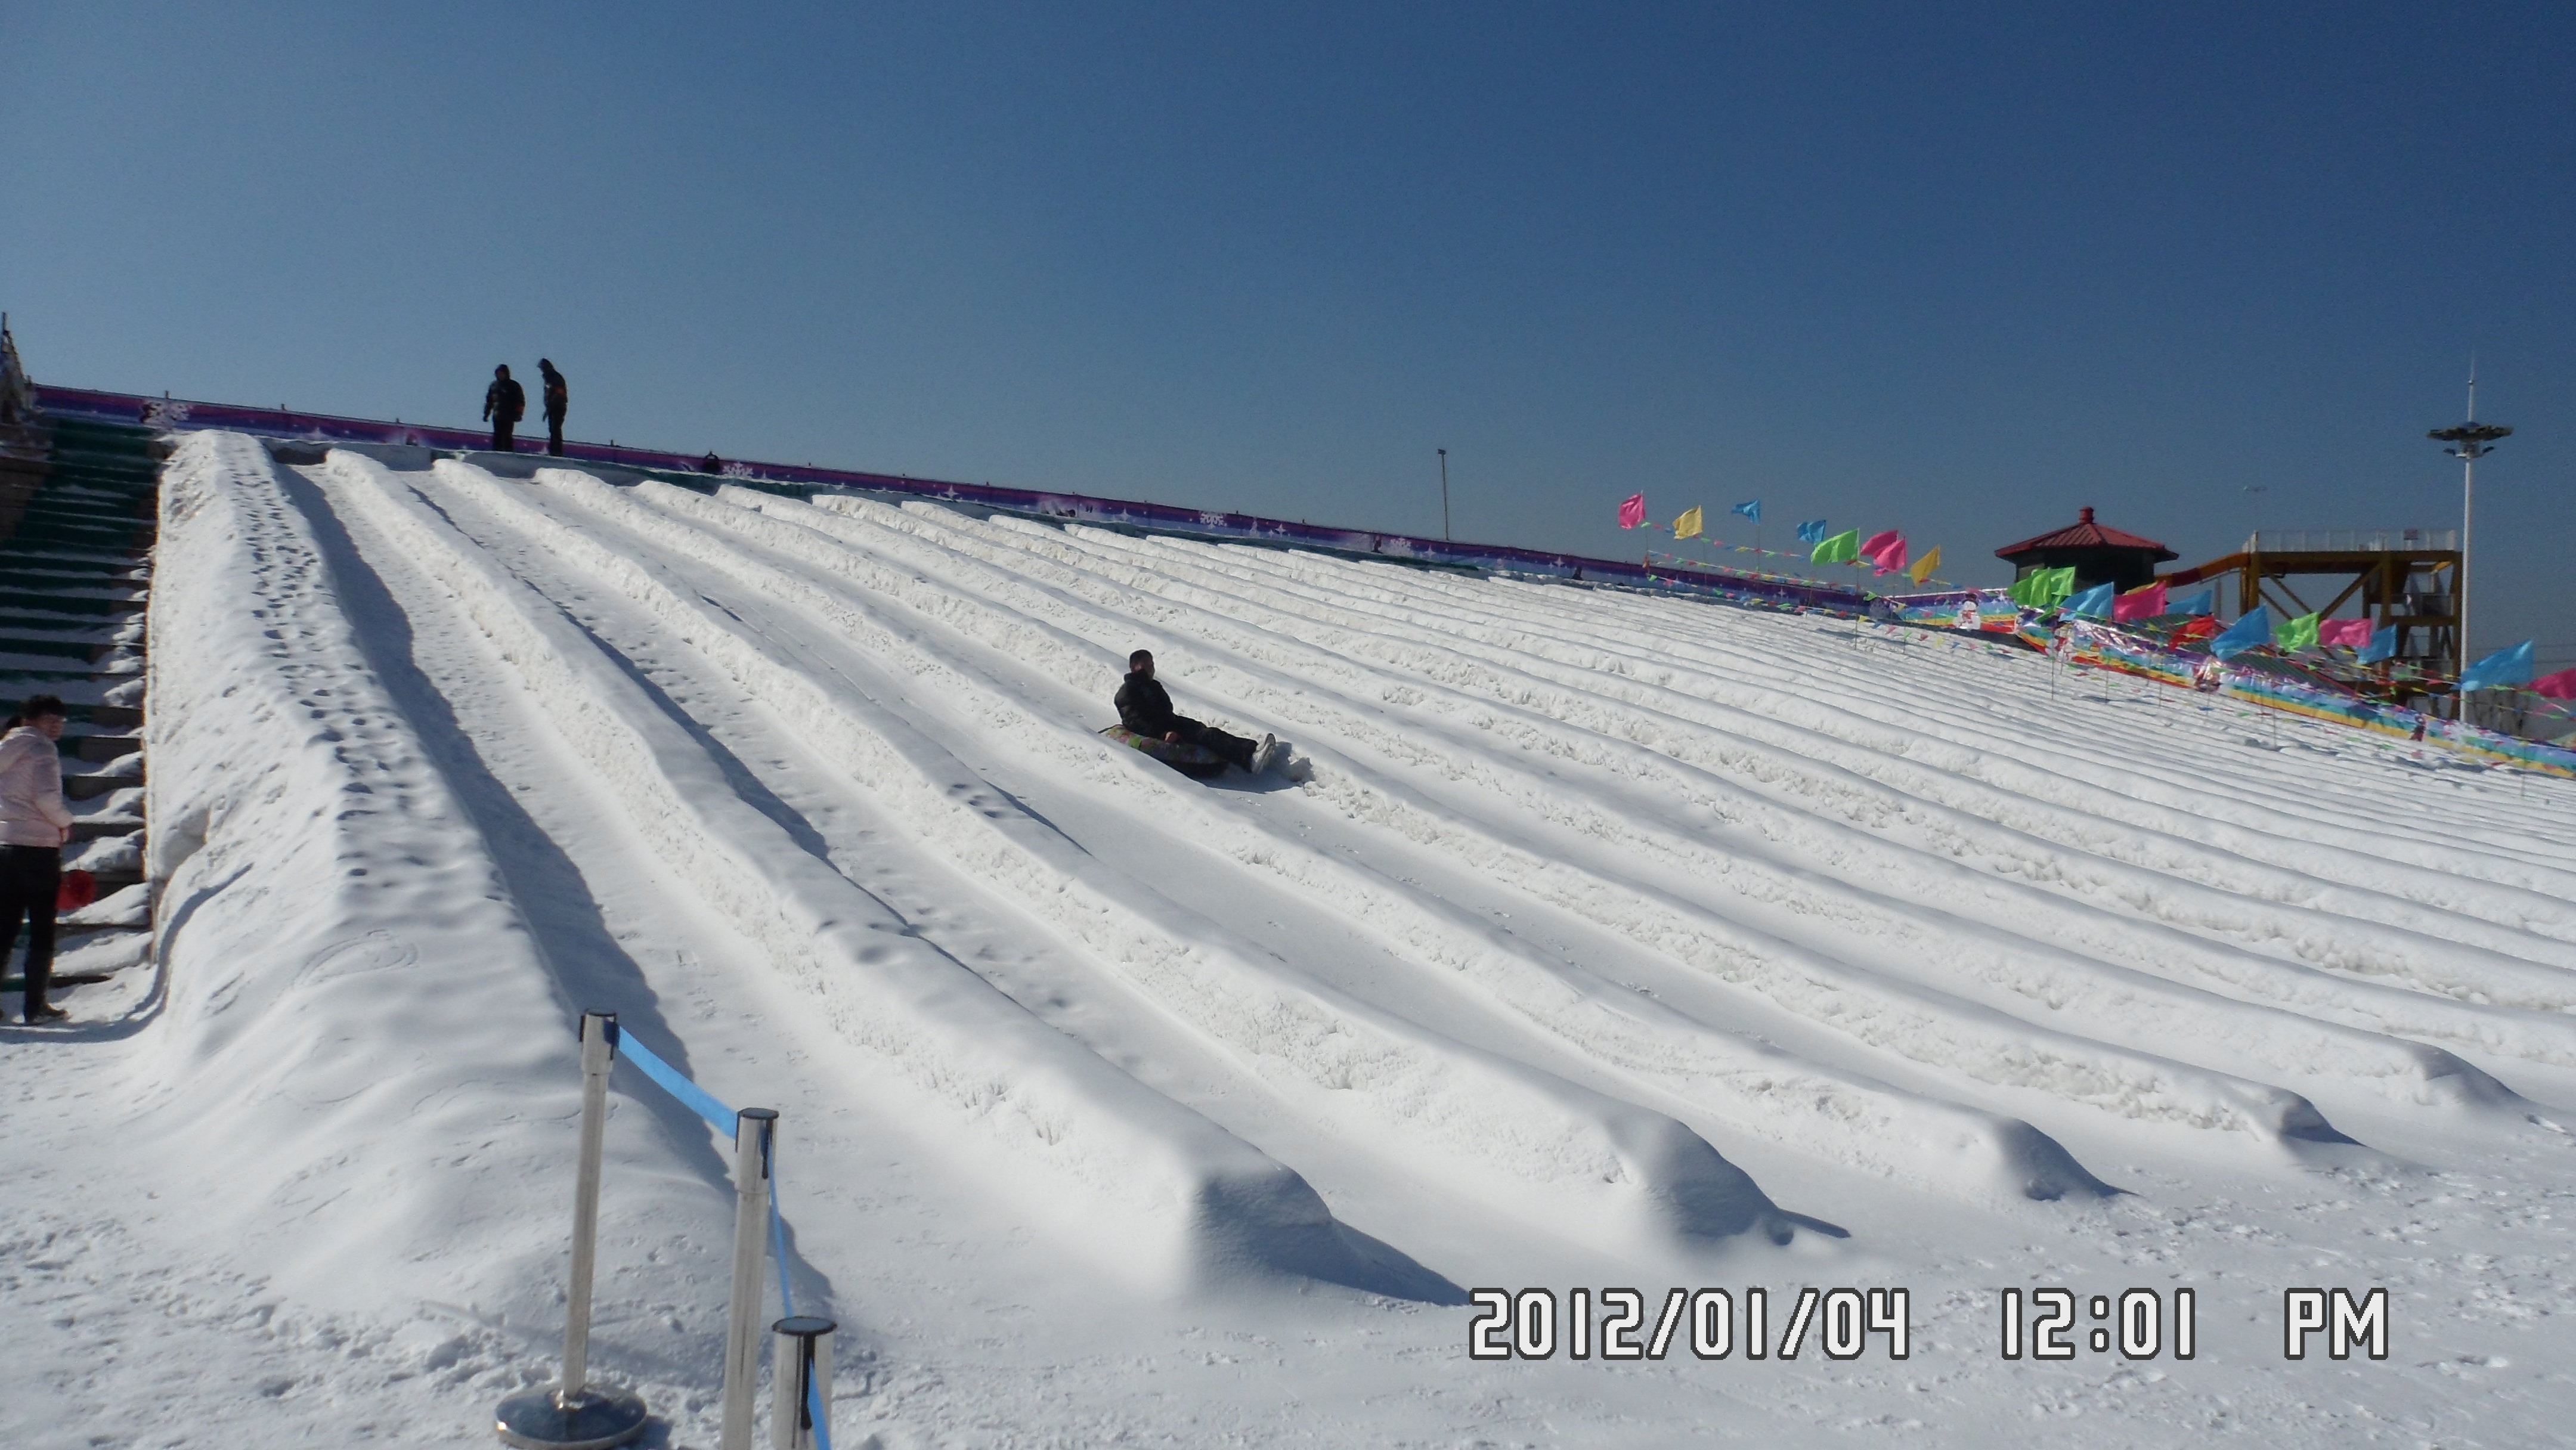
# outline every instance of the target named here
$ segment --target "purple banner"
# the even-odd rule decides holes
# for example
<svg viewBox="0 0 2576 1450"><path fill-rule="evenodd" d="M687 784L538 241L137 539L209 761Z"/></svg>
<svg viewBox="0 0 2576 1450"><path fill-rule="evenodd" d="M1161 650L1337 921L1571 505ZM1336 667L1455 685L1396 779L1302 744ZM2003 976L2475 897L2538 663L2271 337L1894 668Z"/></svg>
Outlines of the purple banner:
<svg viewBox="0 0 2576 1450"><path fill-rule="evenodd" d="M739 482L853 489L898 493L1066 520L1321 548L1437 564L1465 566L1690 593L1713 593L1779 607L1848 614L1866 611L1868 595L1859 589L1756 578L1724 571L1633 563L1501 546L1462 544L1378 531L1339 529L1243 514L1202 511L1153 503L790 465L725 461L719 475ZM386 444L466 451L488 450L488 432L39 385L38 406L57 415L148 425L169 430L225 430L304 441ZM700 458L645 449L566 441L564 459L628 468L702 474ZM537 454L543 447L522 442L518 451Z"/></svg>

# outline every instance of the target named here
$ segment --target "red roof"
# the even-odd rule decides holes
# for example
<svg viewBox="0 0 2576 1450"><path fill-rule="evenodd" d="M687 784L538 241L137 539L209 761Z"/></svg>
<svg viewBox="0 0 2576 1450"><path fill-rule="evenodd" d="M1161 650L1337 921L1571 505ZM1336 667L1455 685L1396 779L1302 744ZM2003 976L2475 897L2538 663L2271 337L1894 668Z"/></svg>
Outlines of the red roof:
<svg viewBox="0 0 2576 1450"><path fill-rule="evenodd" d="M2170 560L2180 556L2162 543L2096 523L2094 507L2084 506L2077 524L1995 550L1997 556L2009 560L2026 553L2047 549L2090 548L2133 549L2153 551L2159 560Z"/></svg>

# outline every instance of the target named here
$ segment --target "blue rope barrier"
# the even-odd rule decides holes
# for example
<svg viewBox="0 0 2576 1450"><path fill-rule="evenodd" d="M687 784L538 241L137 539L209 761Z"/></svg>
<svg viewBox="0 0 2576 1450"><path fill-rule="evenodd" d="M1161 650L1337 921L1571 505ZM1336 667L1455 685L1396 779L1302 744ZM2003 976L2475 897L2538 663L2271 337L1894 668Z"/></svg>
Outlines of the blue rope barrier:
<svg viewBox="0 0 2576 1450"><path fill-rule="evenodd" d="M729 1137L736 1131L738 1113L671 1066L625 1032L613 1020L606 1025L613 1054L628 1058L654 1083ZM771 1183L768 1198L773 1257L776 1268L783 1318L796 1317L787 1260L783 1221L778 1208L778 1178L775 1143L771 1150ZM805 1405L818 1450L833 1450L817 1386L808 1382Z"/></svg>
<svg viewBox="0 0 2576 1450"><path fill-rule="evenodd" d="M627 1057L656 1084L730 1138L736 1130L737 1112L670 1066L612 1022L609 1026L609 1044L617 1054Z"/></svg>

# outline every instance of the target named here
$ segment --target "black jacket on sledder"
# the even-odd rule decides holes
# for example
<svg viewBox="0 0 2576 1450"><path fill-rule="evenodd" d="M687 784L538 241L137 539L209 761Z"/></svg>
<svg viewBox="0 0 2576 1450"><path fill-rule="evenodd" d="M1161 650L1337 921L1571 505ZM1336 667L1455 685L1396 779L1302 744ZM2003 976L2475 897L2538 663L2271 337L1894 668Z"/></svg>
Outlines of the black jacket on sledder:
<svg viewBox="0 0 2576 1450"><path fill-rule="evenodd" d="M1114 699L1123 726L1137 734L1157 741L1176 733L1181 741L1204 748L1245 770L1251 772L1257 743L1176 714L1166 691L1156 679L1129 674Z"/></svg>

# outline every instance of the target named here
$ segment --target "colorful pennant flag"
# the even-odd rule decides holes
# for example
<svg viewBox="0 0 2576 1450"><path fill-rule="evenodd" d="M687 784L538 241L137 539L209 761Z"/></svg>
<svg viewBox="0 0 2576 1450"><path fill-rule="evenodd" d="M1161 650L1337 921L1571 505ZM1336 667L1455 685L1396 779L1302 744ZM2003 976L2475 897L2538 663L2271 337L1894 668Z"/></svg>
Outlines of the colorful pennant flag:
<svg viewBox="0 0 2576 1450"><path fill-rule="evenodd" d="M2214 615L2214 587L2207 587L2194 594L2169 601L2166 612L2194 616L2205 616Z"/></svg>
<svg viewBox="0 0 2576 1450"><path fill-rule="evenodd" d="M1619 522L1623 529L1640 527L1645 523L1644 496L1641 492L1628 497L1619 507Z"/></svg>
<svg viewBox="0 0 2576 1450"><path fill-rule="evenodd" d="M1811 563L1855 563L1860 557L1858 530L1851 530L1825 538L1819 542L1811 556Z"/></svg>
<svg viewBox="0 0 2576 1450"><path fill-rule="evenodd" d="M2035 569L2017 582L2008 593L2015 602L2033 608L2044 609L2055 605L2073 592L2074 570L2072 566L2054 569Z"/></svg>
<svg viewBox="0 0 2576 1450"><path fill-rule="evenodd" d="M2167 588L2161 581L2118 595L2114 602L2112 617L2115 621L2124 622L2158 617L2167 612Z"/></svg>
<svg viewBox="0 0 2576 1450"><path fill-rule="evenodd" d="M2397 654L2400 626L2390 625L2376 631L2358 651L2358 662L2365 664L2376 663L2393 658Z"/></svg>
<svg viewBox="0 0 2576 1450"><path fill-rule="evenodd" d="M1941 549L1936 545L1920 559L1915 562L1907 572L1912 582L1919 586L1925 583L1937 568L1941 558Z"/></svg>
<svg viewBox="0 0 2576 1450"><path fill-rule="evenodd" d="M1761 520L1761 505L1759 499L1738 504L1732 508L1731 512L1744 517L1758 525Z"/></svg>
<svg viewBox="0 0 2576 1450"><path fill-rule="evenodd" d="M2256 609L2244 615L2234 624L2211 640L2211 653L2223 660L2253 648L2270 644L2272 640L2272 622L2266 607L2258 605Z"/></svg>
<svg viewBox="0 0 2576 1450"><path fill-rule="evenodd" d="M2316 648L2319 642L2319 614L2312 613L2279 623L2275 628L2273 643L2282 651Z"/></svg>
<svg viewBox="0 0 2576 1450"><path fill-rule="evenodd" d="M2532 641L2527 640L2522 643L2494 653L2472 664L2462 675L2457 688L2462 692L2530 683L2533 679L2535 649Z"/></svg>
<svg viewBox="0 0 2576 1450"><path fill-rule="evenodd" d="M1862 555L1876 566L1876 572L1882 575L1898 571L1905 566L1908 550L1907 541L1895 531L1885 531L1862 545Z"/></svg>
<svg viewBox="0 0 2576 1450"><path fill-rule="evenodd" d="M1673 526L1674 538L1683 539L1699 536L1702 532L1704 524L1702 507L1694 505L1677 518Z"/></svg>
<svg viewBox="0 0 2576 1450"><path fill-rule="evenodd" d="M2319 646L2335 646L2359 648L2368 644L2373 632L2370 622L2366 617L2340 620L2321 620L2318 625L2317 638Z"/></svg>
<svg viewBox="0 0 2576 1450"><path fill-rule="evenodd" d="M1796 527L1796 533L1801 542L1811 545L1820 544L1826 539L1827 519L1817 519L1800 523Z"/></svg>
<svg viewBox="0 0 2576 1450"><path fill-rule="evenodd" d="M2097 619L2112 618L2116 589L2115 583L2104 582L2070 598L2066 606L2067 612L2078 617Z"/></svg>
<svg viewBox="0 0 2576 1450"><path fill-rule="evenodd" d="M2527 687L2534 693L2547 698L2563 700L2576 699L2576 667L2533 679Z"/></svg>

